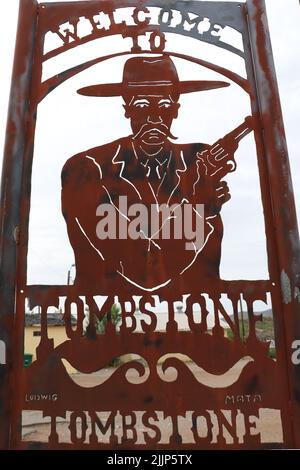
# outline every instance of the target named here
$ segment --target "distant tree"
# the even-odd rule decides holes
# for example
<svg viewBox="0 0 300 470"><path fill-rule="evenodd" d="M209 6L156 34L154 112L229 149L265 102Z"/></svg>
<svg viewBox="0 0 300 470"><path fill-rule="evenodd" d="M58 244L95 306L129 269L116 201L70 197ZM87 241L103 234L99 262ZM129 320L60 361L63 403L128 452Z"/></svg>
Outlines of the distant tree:
<svg viewBox="0 0 300 470"><path fill-rule="evenodd" d="M104 314L104 316L100 319L95 315L93 315L93 319L95 328L95 334L105 334L106 327L109 321L117 328L121 320L122 315L121 314L121 309L119 305L113 304L110 311ZM84 330L87 335L88 326L90 321L90 312L88 307L85 307L85 315L86 317L84 321L85 325ZM118 357L112 359L108 366L110 367L114 367L118 366L121 362Z"/></svg>
<svg viewBox="0 0 300 470"><path fill-rule="evenodd" d="M113 304L111 308L110 312L108 312L103 316L101 320L96 316L95 317L95 321L96 333L99 334L104 334L108 321L112 321L110 322L117 327L121 320L121 308L117 304Z"/></svg>

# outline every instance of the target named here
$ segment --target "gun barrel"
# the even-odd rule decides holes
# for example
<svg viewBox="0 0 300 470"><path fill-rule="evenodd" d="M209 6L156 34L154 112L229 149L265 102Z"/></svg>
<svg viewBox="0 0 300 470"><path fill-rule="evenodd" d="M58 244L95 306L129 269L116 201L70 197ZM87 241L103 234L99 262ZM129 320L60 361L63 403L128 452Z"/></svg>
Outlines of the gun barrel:
<svg viewBox="0 0 300 470"><path fill-rule="evenodd" d="M235 130L228 134L228 136L232 136L236 142L238 142L247 135L253 130L252 121L252 117L248 116L242 124L235 129Z"/></svg>
<svg viewBox="0 0 300 470"><path fill-rule="evenodd" d="M238 147L239 141L254 129L253 117L248 116L242 124L219 140L209 148L198 154L206 169L206 174L216 179L220 180L227 174L234 171L236 168L236 163L234 157L235 152Z"/></svg>

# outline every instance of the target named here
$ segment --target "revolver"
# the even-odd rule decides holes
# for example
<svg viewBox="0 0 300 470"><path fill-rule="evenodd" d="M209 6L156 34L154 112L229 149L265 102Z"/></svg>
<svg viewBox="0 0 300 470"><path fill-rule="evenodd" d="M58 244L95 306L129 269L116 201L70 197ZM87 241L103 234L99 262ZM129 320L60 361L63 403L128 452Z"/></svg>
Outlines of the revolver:
<svg viewBox="0 0 300 470"><path fill-rule="evenodd" d="M222 138L217 141L207 149L197 153L197 166L199 171L199 162L201 162L205 172L205 176L209 176L219 181L228 173L235 171L237 165L234 158L234 154L238 147L240 140L247 135L254 129L253 120L252 116L248 116L243 123Z"/></svg>

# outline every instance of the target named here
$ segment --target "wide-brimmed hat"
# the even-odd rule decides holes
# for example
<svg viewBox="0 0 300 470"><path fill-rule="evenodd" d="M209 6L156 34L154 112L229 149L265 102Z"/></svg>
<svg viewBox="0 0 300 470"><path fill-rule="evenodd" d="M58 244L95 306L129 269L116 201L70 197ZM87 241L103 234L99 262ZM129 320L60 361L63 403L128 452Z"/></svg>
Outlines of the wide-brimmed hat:
<svg viewBox="0 0 300 470"><path fill-rule="evenodd" d="M89 86L76 90L80 95L90 96L107 97L133 95L138 94L168 94L172 93L177 94L208 90L230 86L229 83L221 81L206 81L202 80L192 81L180 81L174 63L168 55L163 55L158 57L151 57L139 56L128 59L124 65L123 78L122 83L98 84Z"/></svg>

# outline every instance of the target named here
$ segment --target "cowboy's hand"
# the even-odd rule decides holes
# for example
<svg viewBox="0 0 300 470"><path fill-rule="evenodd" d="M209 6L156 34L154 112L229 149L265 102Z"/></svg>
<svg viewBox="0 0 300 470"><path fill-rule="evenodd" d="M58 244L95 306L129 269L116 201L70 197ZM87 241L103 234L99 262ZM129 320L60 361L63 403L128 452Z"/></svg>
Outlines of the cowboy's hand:
<svg viewBox="0 0 300 470"><path fill-rule="evenodd" d="M215 188L215 196L208 205L205 206L205 213L206 217L211 216L218 215L222 208L223 204L230 200L231 197L228 185L225 181L220 181L222 182L217 182Z"/></svg>
<svg viewBox="0 0 300 470"><path fill-rule="evenodd" d="M226 203L231 197L227 183L224 181L220 181L212 176L207 176L205 171L205 167L201 161L197 159L197 176L193 184L193 199L194 203L200 203L204 204L205 208L205 217L212 216L219 214L224 203Z"/></svg>
<svg viewBox="0 0 300 470"><path fill-rule="evenodd" d="M224 180L220 182L209 177L208 177L206 182L201 184L201 196L199 192L198 195L200 197L194 197L195 202L204 204L204 209L205 217L215 216L219 214L224 203L230 200L231 197L228 185Z"/></svg>
<svg viewBox="0 0 300 470"><path fill-rule="evenodd" d="M226 138L217 141L214 145L208 147L201 152L197 152L197 169L198 173L207 176L212 176L220 181L223 178L229 173L235 171L236 167L236 162L234 158L234 153L237 148L237 144L236 144L231 141L227 142Z"/></svg>

